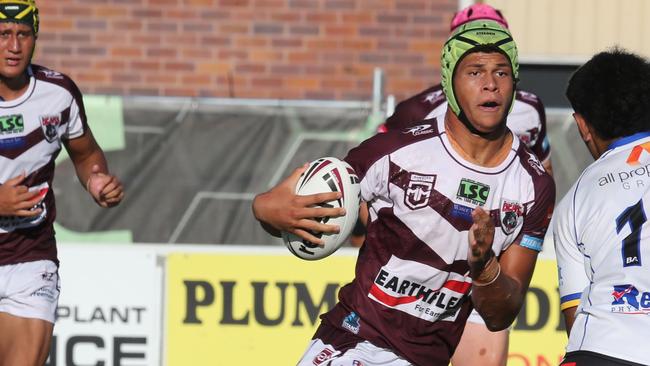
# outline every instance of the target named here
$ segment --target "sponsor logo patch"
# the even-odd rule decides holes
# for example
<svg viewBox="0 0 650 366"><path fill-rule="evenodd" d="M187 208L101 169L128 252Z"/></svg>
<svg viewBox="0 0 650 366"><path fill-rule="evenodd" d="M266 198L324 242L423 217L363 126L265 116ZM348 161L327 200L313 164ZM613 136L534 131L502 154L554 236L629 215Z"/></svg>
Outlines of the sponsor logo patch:
<svg viewBox="0 0 650 366"><path fill-rule="evenodd" d="M413 136L417 136L425 134L429 134L435 132L431 128L432 125L428 124L425 124L421 125L415 126L404 130L402 133L405 134L412 134Z"/></svg>
<svg viewBox="0 0 650 366"><path fill-rule="evenodd" d="M25 138L23 137L12 137L4 139L0 139L0 149L10 149L19 148L25 145Z"/></svg>
<svg viewBox="0 0 650 366"><path fill-rule="evenodd" d="M611 313L632 314L650 314L650 292L645 292L639 291L633 284L625 284L623 285L615 285L612 292L613 300L611 304Z"/></svg>
<svg viewBox="0 0 650 366"><path fill-rule="evenodd" d="M485 204L489 195L490 189L488 185L465 178L462 178L460 182L459 187L457 193L457 198L469 203L476 205L481 206Z"/></svg>
<svg viewBox="0 0 650 366"><path fill-rule="evenodd" d="M18 134L24 132L24 120L22 114L14 114L16 115L0 116L0 135Z"/></svg>
<svg viewBox="0 0 650 366"><path fill-rule="evenodd" d="M411 173L410 176L408 186L405 193L404 202L406 206L414 210L428 206L430 198L436 179L436 175L426 175Z"/></svg>
<svg viewBox="0 0 650 366"><path fill-rule="evenodd" d="M342 328L346 329L355 334L359 334L360 324L360 317L354 312L349 313L344 319L342 323Z"/></svg>
<svg viewBox="0 0 650 366"><path fill-rule="evenodd" d="M520 243L521 246L524 247L540 252L542 251L543 241L543 239L538 238L527 235L524 235Z"/></svg>
<svg viewBox="0 0 650 366"><path fill-rule="evenodd" d="M47 141L51 142L55 141L58 136L58 128L61 123L61 119L60 115L40 116L41 125L42 129Z"/></svg>

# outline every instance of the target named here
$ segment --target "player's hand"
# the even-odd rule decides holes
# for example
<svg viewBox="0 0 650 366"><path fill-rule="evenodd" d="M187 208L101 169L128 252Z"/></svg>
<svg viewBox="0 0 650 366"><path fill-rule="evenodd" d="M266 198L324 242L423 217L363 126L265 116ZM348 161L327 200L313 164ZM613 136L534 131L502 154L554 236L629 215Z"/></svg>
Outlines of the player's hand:
<svg viewBox="0 0 650 366"><path fill-rule="evenodd" d="M122 200L124 196L123 187L120 181L116 176L100 172L100 169L98 165L94 165L90 176L87 181L86 186L87 190L99 206L104 207L112 207L118 205Z"/></svg>
<svg viewBox="0 0 650 366"><path fill-rule="evenodd" d="M494 238L495 228L493 221L489 214L481 208L477 207L472 212L473 225L469 228L469 244L468 261L470 268L470 272L473 278L481 273L485 265L494 255L492 248Z"/></svg>
<svg viewBox="0 0 650 366"><path fill-rule="evenodd" d="M302 196L295 194L295 188L300 176L306 169L308 164L297 169L288 177L269 191L258 195L253 202L253 209L255 217L261 222L270 226L276 230L292 233L314 244L323 245L325 242L311 233L337 233L341 229L336 225L330 225L317 222L314 218L323 217L337 217L345 214L345 208L330 208L318 207L319 204L335 200L341 197L340 192L329 192Z"/></svg>
<svg viewBox="0 0 650 366"><path fill-rule="evenodd" d="M29 191L28 187L22 184L25 178L25 174L23 173L6 181L4 184L0 185L0 216L9 216L32 217L40 215L42 211L42 208L31 209L44 198L44 194L39 191Z"/></svg>

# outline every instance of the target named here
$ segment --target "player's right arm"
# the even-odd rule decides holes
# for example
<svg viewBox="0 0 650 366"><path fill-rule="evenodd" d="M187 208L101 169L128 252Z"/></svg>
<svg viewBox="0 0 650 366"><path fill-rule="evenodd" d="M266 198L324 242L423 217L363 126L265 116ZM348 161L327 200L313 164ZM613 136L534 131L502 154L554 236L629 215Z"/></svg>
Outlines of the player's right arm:
<svg viewBox="0 0 650 366"><path fill-rule="evenodd" d="M337 226L320 223L312 219L318 217L329 217L341 216L345 214L345 208L332 208L314 207L315 205L340 198L340 192L330 192L302 196L295 194L295 188L300 176L307 168L307 163L303 166L297 169L283 181L268 191L257 195L254 199L252 207L255 218L261 223L263 228L270 234L274 236L280 236L281 231L289 232L315 244L324 244L323 240L316 237L311 232L336 233L341 229Z"/></svg>
<svg viewBox="0 0 650 366"><path fill-rule="evenodd" d="M4 184L0 185L0 216L9 216L32 217L40 215L42 210L41 208L31 210L43 197L39 191L29 191L28 187L22 184L25 178L25 174L21 174L8 180Z"/></svg>
<svg viewBox="0 0 650 366"><path fill-rule="evenodd" d="M578 236L574 218L574 198L576 186L574 186L559 204L555 212L552 224L553 234L558 270L558 274L560 297L560 306L564 315L567 335L569 335L574 322L583 289L589 285L590 281L584 269L584 256L580 250Z"/></svg>

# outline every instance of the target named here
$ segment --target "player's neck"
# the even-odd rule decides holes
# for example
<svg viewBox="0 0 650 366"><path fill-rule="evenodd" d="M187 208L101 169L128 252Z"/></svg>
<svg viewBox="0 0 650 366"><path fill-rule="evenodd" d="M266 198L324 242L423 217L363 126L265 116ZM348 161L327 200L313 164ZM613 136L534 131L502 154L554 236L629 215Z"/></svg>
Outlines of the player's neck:
<svg viewBox="0 0 650 366"><path fill-rule="evenodd" d="M13 78L7 78L0 75L0 97L3 101L7 101L14 100L19 98L25 93L28 88L29 84L29 78L26 72L21 75L21 76Z"/></svg>
<svg viewBox="0 0 650 366"><path fill-rule="evenodd" d="M471 133L454 115L450 118L445 118L445 129L449 140L453 149L461 156L468 161L477 165L488 167L494 167L499 165L508 157L512 144L512 133L504 127L504 130L500 130L486 137L481 136Z"/></svg>

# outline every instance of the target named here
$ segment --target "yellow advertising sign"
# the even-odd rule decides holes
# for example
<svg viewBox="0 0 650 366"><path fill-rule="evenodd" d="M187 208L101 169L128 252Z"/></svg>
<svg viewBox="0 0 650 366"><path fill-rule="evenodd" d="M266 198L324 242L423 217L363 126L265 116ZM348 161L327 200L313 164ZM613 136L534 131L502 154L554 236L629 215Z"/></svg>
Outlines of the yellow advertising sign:
<svg viewBox="0 0 650 366"><path fill-rule="evenodd" d="M326 311L336 303L338 289L353 278L355 256L337 255L318 261L311 262L298 259L289 254L270 254L248 255L244 253L229 253L207 254L169 254L167 273L167 305L166 359L169 366L270 365L295 365L300 358L320 321L318 315ZM560 315L555 261L539 260L524 308L515 322L511 336L509 366L546 366L557 365L567 341Z"/></svg>
<svg viewBox="0 0 650 366"><path fill-rule="evenodd" d="M246 365L295 365L303 353L320 321L318 316L335 305L339 287L349 282L354 276L354 256L335 255L319 261L305 261L292 256L288 251L286 255L206 254L171 254L168 258L167 280L168 298L167 340L166 347L168 366Z"/></svg>

